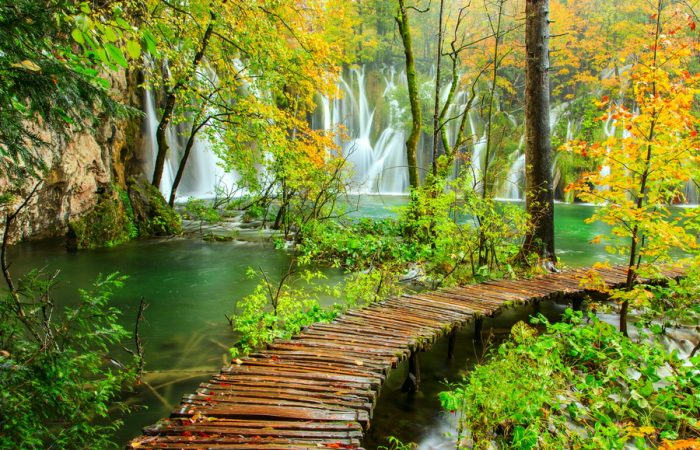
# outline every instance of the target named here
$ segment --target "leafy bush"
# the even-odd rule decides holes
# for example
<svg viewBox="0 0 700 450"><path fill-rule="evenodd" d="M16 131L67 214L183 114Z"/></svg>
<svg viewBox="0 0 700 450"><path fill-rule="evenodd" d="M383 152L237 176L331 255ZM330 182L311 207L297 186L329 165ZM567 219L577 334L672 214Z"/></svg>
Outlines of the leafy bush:
<svg viewBox="0 0 700 450"><path fill-rule="evenodd" d="M325 277L321 272L306 270L297 275L292 274L291 270L274 285L266 274L249 269L248 275L252 278L261 277L260 281L252 293L237 302L237 311L231 322L234 330L240 334L240 338L231 351L233 357L244 355L277 339L287 339L298 333L305 327L317 322L329 322L350 308L360 308L392 295L399 295L402 291L393 278L388 280L392 275L378 270L352 274L347 277L339 284L331 285L325 282ZM321 298L334 299L334 303L327 307L321 305Z"/></svg>
<svg viewBox="0 0 700 450"><path fill-rule="evenodd" d="M184 208L183 216L185 219L194 220L210 223L216 223L221 221L222 217L219 211L205 200L192 197L189 197Z"/></svg>
<svg viewBox="0 0 700 450"><path fill-rule="evenodd" d="M97 280L91 290L80 290L78 305L54 312L50 291L54 279L45 279L37 272L33 272L21 280L16 291L5 295L0 303L0 404L0 448L54 448L58 449L103 448L111 445L110 436L122 423L118 420L94 422L108 417L112 406L125 407L116 400L124 383L132 381L135 376L134 365L115 364L110 351L130 335L118 322L120 312L109 304L113 289L122 285L124 278L115 274Z"/></svg>
<svg viewBox="0 0 700 450"><path fill-rule="evenodd" d="M287 273L276 286L272 284L266 274L262 273L262 279L253 292L238 302L236 314L231 320L233 329L241 335L240 339L230 351L233 358L244 355L277 339L289 338L300 331L304 327L315 322L331 322L337 315L341 307L325 309L318 303L321 293L328 292L328 288L318 285L313 285L312 281L323 277L322 273L306 271L297 281L303 285L297 288L289 279L292 273ZM259 275L255 270L249 268L248 277L253 278Z"/></svg>
<svg viewBox="0 0 700 450"><path fill-rule="evenodd" d="M131 200L131 204L135 222L138 228L140 236L166 236L180 234L182 230L181 218L167 203L158 189L143 179L139 180L132 177L128 183L128 193Z"/></svg>
<svg viewBox="0 0 700 450"><path fill-rule="evenodd" d="M116 185L112 185L98 198L98 202L94 209L84 216L70 223L70 228L76 240L76 248L90 248L111 247L122 244L139 236L139 231L134 222L134 215L130 200L126 192Z"/></svg>
<svg viewBox="0 0 700 450"><path fill-rule="evenodd" d="M489 449L492 443L505 447L525 449L538 448L558 448L621 449L630 444L640 448L657 447L665 441L680 439L695 439L699 437L700 395L699 357L683 362L675 352L670 354L654 341L635 342L624 336L613 327L591 316L585 325L582 314L568 310L564 322L552 325L541 317L533 321L546 327L546 331L538 337L536 330L522 323L516 325L512 332L513 339L498 348L491 363L477 367L462 383L439 395L444 409L460 415L460 444Z"/></svg>
<svg viewBox="0 0 700 450"><path fill-rule="evenodd" d="M420 260L431 253L430 247L404 238L404 225L396 219L383 219L379 220L361 219L353 223L345 224L329 221L312 221L306 224L302 231L302 238L299 248L302 262L323 261L335 267L340 267L352 270L364 270L368 268L390 263L404 264Z"/></svg>
<svg viewBox="0 0 700 450"><path fill-rule="evenodd" d="M383 270L401 274L417 264L434 285L441 285L465 283L482 276L497 277L513 272L509 262L517 253L526 227L526 215L520 206L515 204L501 204L490 198L484 198L469 187L465 179L459 179L449 184L441 185L435 193L435 187L412 191L410 204L399 211L399 219L362 219L347 223L323 221L310 221L301 229L299 250L301 263L320 262L354 271L371 270Z"/></svg>

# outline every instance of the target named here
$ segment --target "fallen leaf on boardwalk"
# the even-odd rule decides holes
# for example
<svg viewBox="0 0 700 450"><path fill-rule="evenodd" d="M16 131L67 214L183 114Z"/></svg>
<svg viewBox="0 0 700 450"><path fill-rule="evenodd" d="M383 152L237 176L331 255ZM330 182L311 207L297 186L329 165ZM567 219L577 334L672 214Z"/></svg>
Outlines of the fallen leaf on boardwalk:
<svg viewBox="0 0 700 450"><path fill-rule="evenodd" d="M243 361L242 360L237 358L233 362L238 365L242 365L243 363Z"/></svg>
<svg viewBox="0 0 700 450"><path fill-rule="evenodd" d="M364 364L363 361L359 360L357 360L355 361L356 365L361 366L365 365Z"/></svg>
<svg viewBox="0 0 700 450"><path fill-rule="evenodd" d="M154 441L158 438L154 436L151 437L144 437L135 439L128 445L132 448L140 448L144 445L142 444Z"/></svg>

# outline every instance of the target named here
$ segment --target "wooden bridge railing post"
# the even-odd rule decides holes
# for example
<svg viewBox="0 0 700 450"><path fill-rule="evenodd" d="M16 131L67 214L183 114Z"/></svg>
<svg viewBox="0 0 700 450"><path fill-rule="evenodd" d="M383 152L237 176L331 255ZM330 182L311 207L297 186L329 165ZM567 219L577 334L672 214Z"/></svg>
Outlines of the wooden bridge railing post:
<svg viewBox="0 0 700 450"><path fill-rule="evenodd" d="M408 361L409 368L407 377L402 387L402 392L414 393L418 391L420 386L421 377L420 370L420 366L418 354L418 350L414 350L411 354Z"/></svg>
<svg viewBox="0 0 700 450"><path fill-rule="evenodd" d="M473 340L477 343L481 344L483 341L482 335L483 331L483 317L478 317L475 321L474 329L474 333Z"/></svg>
<svg viewBox="0 0 700 450"><path fill-rule="evenodd" d="M448 346L447 355L447 359L450 361L454 360L454 356L456 343L457 333L457 327L453 328L449 335Z"/></svg>

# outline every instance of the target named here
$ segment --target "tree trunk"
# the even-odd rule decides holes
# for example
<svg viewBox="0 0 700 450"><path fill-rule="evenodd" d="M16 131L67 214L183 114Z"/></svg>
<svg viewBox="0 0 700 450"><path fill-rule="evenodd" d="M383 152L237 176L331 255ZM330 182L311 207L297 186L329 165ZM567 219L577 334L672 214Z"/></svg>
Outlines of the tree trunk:
<svg viewBox="0 0 700 450"><path fill-rule="evenodd" d="M417 148L421 130L421 124L422 120L418 94L417 77L416 72L409 18L404 0L398 0L399 6L398 15L396 19L404 48L409 98L411 107L412 123L412 127L406 142L406 147L409 175L409 181L411 188L416 188L420 185L417 158Z"/></svg>
<svg viewBox="0 0 700 450"><path fill-rule="evenodd" d="M197 125L193 125L182 157L179 164L177 172L172 184L169 202L169 206L173 208L177 190L182 179L186 165L195 142L195 138L200 129L208 123L209 119L208 117L206 120Z"/></svg>
<svg viewBox="0 0 700 450"><path fill-rule="evenodd" d="M167 93L165 107L156 133L156 137L158 148L152 180L152 185L159 189L160 187L166 158L169 148L166 136L167 130L172 120L172 117L176 102L178 91L184 88L195 73L198 66L204 56L212 34L213 32L215 16L212 11L210 21L202 38L200 48L193 58L191 71Z"/></svg>
<svg viewBox="0 0 700 450"><path fill-rule="evenodd" d="M493 124L495 112L494 111L494 102L499 72L501 57L500 47L502 34L501 30L503 18L505 0L498 1L498 13L495 28L492 25L492 30L495 38L493 54L493 67L487 115L486 145L484 158L482 178L482 199L487 199L493 195L494 184L490 175L490 166L492 157L493 143ZM480 244L480 252L482 252L482 246L486 242L482 240Z"/></svg>
<svg viewBox="0 0 700 450"><path fill-rule="evenodd" d="M550 138L549 64L549 0L526 0L526 45L527 63L525 101L526 105L526 208L531 219L531 226L526 235L521 254L525 256L534 252L544 259L555 263L553 194L552 183L552 154Z"/></svg>
<svg viewBox="0 0 700 450"><path fill-rule="evenodd" d="M644 206L647 189L647 185L652 168L652 159L654 148L652 144L656 135L656 126L659 112L654 110L647 140L648 144L646 150L644 169L640 179L639 189L639 193L636 200L636 210L641 210ZM637 273L641 263L641 257L640 253L644 244L644 235L640 236L639 224L635 224L632 231L630 243L630 255L628 265L628 269L625 287L628 291L632 289L637 279ZM656 22L653 48L653 60L652 67L657 68L658 48L662 30L661 14L664 8L663 0L657 0ZM629 307L629 301L625 300L621 305L619 326L620 332L627 336L628 332L627 316ZM652 94L656 98L657 90L656 77L652 82Z"/></svg>
<svg viewBox="0 0 700 450"><path fill-rule="evenodd" d="M432 159L432 174L436 182L438 175L438 155L439 151L438 144L438 140L441 125L440 120L440 114L441 110L440 105L441 77L442 48L443 40L443 24L444 0L440 0L438 31L438 39L436 61L435 97L434 102L433 128ZM451 90L455 87L454 82Z"/></svg>

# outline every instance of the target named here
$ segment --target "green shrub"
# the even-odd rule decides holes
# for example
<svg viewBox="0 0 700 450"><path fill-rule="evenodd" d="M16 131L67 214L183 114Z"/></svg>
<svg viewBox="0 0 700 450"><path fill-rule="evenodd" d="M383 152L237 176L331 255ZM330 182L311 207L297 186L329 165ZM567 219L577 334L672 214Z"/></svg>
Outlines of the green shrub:
<svg viewBox="0 0 700 450"><path fill-rule="evenodd" d="M273 285L265 273L259 274L250 268L247 275L252 279L262 274L262 279L253 292L237 302L237 311L232 320L233 329L240 334L240 339L230 350L232 357L244 355L271 342L275 339L286 339L296 334L304 327L316 322L331 322L343 308L339 305L325 310L319 303L320 294L330 292L326 286L312 284L313 280L324 278L321 273L306 271L295 281L289 279L290 274L282 278L277 285Z"/></svg>
<svg viewBox="0 0 700 450"><path fill-rule="evenodd" d="M184 207L183 216L186 219L210 223L217 223L222 220L222 216L218 210L210 205L206 200L189 197Z"/></svg>
<svg viewBox="0 0 700 450"><path fill-rule="evenodd" d="M551 449L565 448L620 449L633 444L640 448L657 448L663 440L697 438L700 434L697 424L700 416L700 356L688 362L680 360L675 352L669 353L654 341L635 342L624 336L613 327L591 316L585 325L582 314L569 310L563 323L551 324L541 317L534 322L546 326L546 331L538 336L536 330L522 323L513 328L511 341L500 346L489 363L478 367L461 383L440 394L443 408L460 416L460 444L489 449L493 442L502 447L526 449L536 448Z"/></svg>
<svg viewBox="0 0 700 450"><path fill-rule="evenodd" d="M52 449L105 448L112 445L111 435L122 423L118 420L103 420L111 415L114 406L125 409L124 405L116 401L123 385L135 379L135 364L115 365L111 351L130 335L118 322L120 312L109 304L113 289L121 286L124 278L115 274L97 280L90 291L80 290L77 305L54 312L50 292L52 281L44 278L36 271L20 280L15 294L5 294L0 303L0 405L0 449L32 448Z"/></svg>
<svg viewBox="0 0 700 450"><path fill-rule="evenodd" d="M181 218L167 203L158 189L145 180L139 180L131 178L128 184L128 193L131 203L134 215L134 220L141 236L168 236L182 233Z"/></svg>

